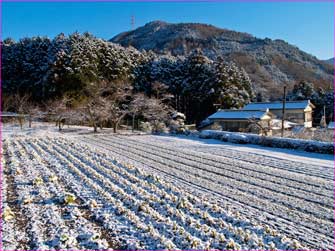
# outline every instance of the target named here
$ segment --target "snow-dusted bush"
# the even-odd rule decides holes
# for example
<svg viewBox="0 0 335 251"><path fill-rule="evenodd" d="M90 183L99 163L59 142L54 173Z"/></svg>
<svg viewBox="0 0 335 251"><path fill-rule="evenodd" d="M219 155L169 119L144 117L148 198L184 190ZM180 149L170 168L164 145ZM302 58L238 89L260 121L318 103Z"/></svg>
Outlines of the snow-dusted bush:
<svg viewBox="0 0 335 251"><path fill-rule="evenodd" d="M249 143L248 137L244 135L235 134L231 134L230 136L229 134L228 141L228 142L241 144L245 144Z"/></svg>
<svg viewBox="0 0 335 251"><path fill-rule="evenodd" d="M170 120L169 125L170 134L171 133L175 134L182 133L183 133L183 132L182 128L183 129L180 124L177 120Z"/></svg>
<svg viewBox="0 0 335 251"><path fill-rule="evenodd" d="M194 130L190 130L187 135L193 137L199 137L201 133L198 131Z"/></svg>
<svg viewBox="0 0 335 251"><path fill-rule="evenodd" d="M334 140L334 131L332 130L322 129L318 129L313 133L313 137L312 139L314 140L328 142L333 142Z"/></svg>
<svg viewBox="0 0 335 251"><path fill-rule="evenodd" d="M172 118L169 123L169 127L170 133L177 134L189 134L189 130L186 128L185 124L186 116L182 113L178 112L174 112L172 115Z"/></svg>
<svg viewBox="0 0 335 251"><path fill-rule="evenodd" d="M148 122L141 122L139 126L141 131L147 132L151 132L152 130L151 124Z"/></svg>
<svg viewBox="0 0 335 251"><path fill-rule="evenodd" d="M152 123L151 121L152 133L166 133L168 132L168 128L167 128L165 123L163 122L157 121L153 121Z"/></svg>
<svg viewBox="0 0 335 251"><path fill-rule="evenodd" d="M291 138L299 139L312 140L324 142L333 142L334 140L334 131L332 130L321 128L313 129L301 127L294 127L292 130L284 132L284 137ZM273 131L273 136L277 136L279 137L281 132L279 131Z"/></svg>
<svg viewBox="0 0 335 251"><path fill-rule="evenodd" d="M168 132L168 128L166 127L165 123L158 121L154 121L150 122L141 122L139 126L141 131L142 131L150 133L166 133Z"/></svg>
<svg viewBox="0 0 335 251"><path fill-rule="evenodd" d="M184 121L185 119L186 121L186 116L182 113L179 112L175 112L172 114L172 118L176 120L179 119Z"/></svg>

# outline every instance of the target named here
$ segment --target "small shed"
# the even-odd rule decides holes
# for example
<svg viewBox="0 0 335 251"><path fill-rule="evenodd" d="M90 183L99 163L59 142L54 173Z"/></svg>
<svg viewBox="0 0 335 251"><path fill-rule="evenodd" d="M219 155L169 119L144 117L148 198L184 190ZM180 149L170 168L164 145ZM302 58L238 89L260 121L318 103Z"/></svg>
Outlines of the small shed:
<svg viewBox="0 0 335 251"><path fill-rule="evenodd" d="M29 116L30 115L24 114L20 114L12 112L0 112L0 116L2 120L2 122L6 122L8 120L14 119L25 118Z"/></svg>
<svg viewBox="0 0 335 251"><path fill-rule="evenodd" d="M208 117L209 121L213 122L213 125L217 127L218 125L225 131L246 131L251 124L251 121L256 121L265 128L271 128L271 121L273 116L268 110L262 111L257 111L235 110L220 110Z"/></svg>
<svg viewBox="0 0 335 251"><path fill-rule="evenodd" d="M304 127L308 128L312 127L312 113L315 106L308 100L303 100L299 101L287 101L285 105L285 119L292 122L296 123L300 125L304 125ZM243 110L250 111L254 111L268 109L271 113L275 115L275 117L281 119L282 115L283 101L277 101L275 102L262 102L250 103L243 107Z"/></svg>
<svg viewBox="0 0 335 251"><path fill-rule="evenodd" d="M21 114L10 112L5 112L1 111L0 114L1 122L5 123L10 122L17 121L20 125L21 129L22 129L24 122L25 119L29 117L29 115L25 114Z"/></svg>

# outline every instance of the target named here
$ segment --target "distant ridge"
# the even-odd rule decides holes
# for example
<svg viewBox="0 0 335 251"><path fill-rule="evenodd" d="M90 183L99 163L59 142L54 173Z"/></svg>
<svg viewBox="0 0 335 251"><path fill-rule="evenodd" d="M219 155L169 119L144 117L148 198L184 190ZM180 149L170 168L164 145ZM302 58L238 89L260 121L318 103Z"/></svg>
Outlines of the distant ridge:
<svg viewBox="0 0 335 251"><path fill-rule="evenodd" d="M317 59L317 58L282 40L272 40L268 38L262 39L257 38L250 34L216 27L208 24L190 23L184 23L174 24L161 21L153 21L132 31L124 32L112 38L110 41L126 46L132 46L140 50L151 50L160 54L185 55L189 54L193 49L201 49L206 56L212 59L221 56L236 63L247 71L257 89L267 96L279 95L282 89L282 85L287 84L292 87L297 81L304 80L312 82L317 86L327 87L333 84L333 68L330 63Z"/></svg>
<svg viewBox="0 0 335 251"><path fill-rule="evenodd" d="M334 58L331 58L327 60L323 60L323 62L328 63L326 64L334 65Z"/></svg>

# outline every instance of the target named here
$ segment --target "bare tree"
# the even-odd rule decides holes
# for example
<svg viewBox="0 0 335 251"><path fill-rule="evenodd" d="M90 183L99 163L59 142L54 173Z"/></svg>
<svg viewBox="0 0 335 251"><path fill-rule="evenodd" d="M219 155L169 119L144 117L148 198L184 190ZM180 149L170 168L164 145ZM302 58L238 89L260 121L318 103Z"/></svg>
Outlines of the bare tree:
<svg viewBox="0 0 335 251"><path fill-rule="evenodd" d="M11 96L3 95L1 98L1 110L2 112L6 111L7 112L11 110L12 109L14 109L13 104L13 96Z"/></svg>
<svg viewBox="0 0 335 251"><path fill-rule="evenodd" d="M27 106L28 108L29 104L30 95L26 94L22 95L18 94L14 94L12 98L12 105L18 117L17 116L20 126L20 127L22 130L25 117L25 113L27 110Z"/></svg>
<svg viewBox="0 0 335 251"><path fill-rule="evenodd" d="M117 131L119 124L124 117L128 112L128 105L130 98L132 89L130 85L121 81L108 82L106 81L101 81L89 84L85 90L88 97L86 104L86 111L90 123L93 127L95 132L97 132L98 127L102 128L104 123L110 122L113 126L114 132L118 132Z"/></svg>
<svg viewBox="0 0 335 251"><path fill-rule="evenodd" d="M29 128L33 127L32 126L32 121L40 115L41 111L39 107L35 105L31 104L28 104L26 108L26 114L28 114Z"/></svg>
<svg viewBox="0 0 335 251"><path fill-rule="evenodd" d="M156 133L161 131L165 126L166 123L170 118L169 114L172 113L173 110L160 99L154 98L149 98L144 95L140 93L135 95L129 106L129 114L131 114L133 119L133 130L134 128L134 120L135 116L142 115L144 119L148 121L151 125L152 131Z"/></svg>
<svg viewBox="0 0 335 251"><path fill-rule="evenodd" d="M77 125L82 124L84 118L84 114L80 107L70 106L64 113L64 117L65 119L63 125L67 124L68 127L68 129L71 124L75 124Z"/></svg>
<svg viewBox="0 0 335 251"><path fill-rule="evenodd" d="M65 125L66 120L68 112L69 112L72 100L68 96L64 96L62 99L54 101L50 104L47 105L51 108L52 113L55 117L56 126L58 126L58 130L61 131L63 126Z"/></svg>
<svg viewBox="0 0 335 251"><path fill-rule="evenodd" d="M94 132L97 132L98 126L102 127L103 122L108 122L112 124L113 132L116 133L122 120L127 114L131 114L133 118L133 130L134 128L134 122L135 116L141 114L149 121L153 124L154 128L158 128L159 123L165 122L168 117L169 108L159 100L155 98L149 99L142 94L136 95L134 99L130 102L132 94L132 87L129 83L122 81L118 81L110 82L103 81L90 84L86 90L87 95L86 110L90 124L94 127Z"/></svg>
<svg viewBox="0 0 335 251"><path fill-rule="evenodd" d="M109 105L109 120L111 121L113 128L113 132L116 133L119 125L121 121L125 116L128 112L129 105L127 104L131 96L131 91L132 89L130 85L124 84L126 85L121 85L114 87L114 89L110 96L108 97Z"/></svg>
<svg viewBox="0 0 335 251"><path fill-rule="evenodd" d="M154 98L149 98L151 99L147 99L145 107L146 108L143 112L143 116L151 123L153 130L154 133L160 132L162 128L161 128L169 118L169 113L173 110L168 106L163 103L158 99Z"/></svg>
<svg viewBox="0 0 335 251"><path fill-rule="evenodd" d="M17 94L9 96L3 96L2 103L2 111L13 111L17 113L17 118L19 122L21 129L22 129L25 118L28 117L29 124L29 128L31 128L33 119L37 117L36 116L40 115L40 108L36 105L30 101L31 96L28 94L23 95Z"/></svg>
<svg viewBox="0 0 335 251"><path fill-rule="evenodd" d="M93 82L88 84L83 92L86 94L86 99L82 108L84 112L85 116L88 120L89 123L93 128L95 134L98 130L99 126L102 130L103 122L107 119L108 113L108 100L104 97L108 91L108 85L106 81L99 81Z"/></svg>
<svg viewBox="0 0 335 251"><path fill-rule="evenodd" d="M132 131L134 131L135 123L135 117L141 114L145 109L146 101L147 99L143 93L139 93L135 95L129 106L129 113L132 117Z"/></svg>
<svg viewBox="0 0 335 251"><path fill-rule="evenodd" d="M104 117L105 119L108 115L108 108L109 104L107 100L101 97L96 96L98 97L93 98L87 102L85 109L87 113L87 117L89 121L89 124L93 127L95 134L98 130L98 127L102 128L102 122Z"/></svg>

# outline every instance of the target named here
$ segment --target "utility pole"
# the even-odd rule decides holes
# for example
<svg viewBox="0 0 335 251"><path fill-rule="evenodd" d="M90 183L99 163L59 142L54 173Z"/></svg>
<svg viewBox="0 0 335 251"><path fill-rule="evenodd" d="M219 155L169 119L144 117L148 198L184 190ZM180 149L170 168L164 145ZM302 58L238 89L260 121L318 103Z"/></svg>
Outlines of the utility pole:
<svg viewBox="0 0 335 251"><path fill-rule="evenodd" d="M284 135L284 129L285 113L286 97L286 84L284 87L283 99L282 114L281 132L281 137L285 136Z"/></svg>
<svg viewBox="0 0 335 251"><path fill-rule="evenodd" d="M320 126L326 128L327 127L326 118L326 108L324 104L323 109L323 116L321 120Z"/></svg>

